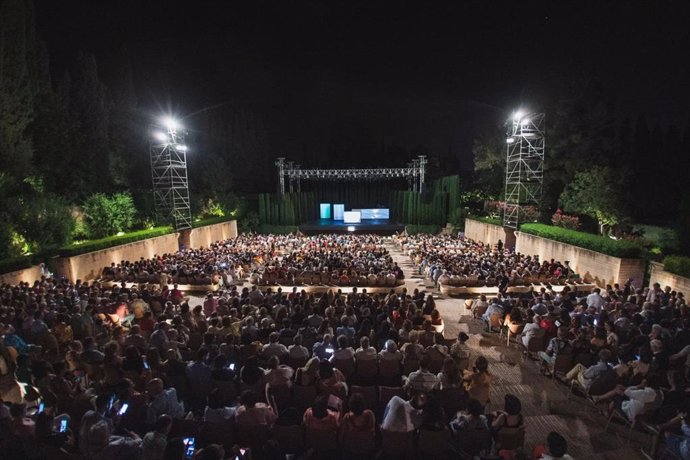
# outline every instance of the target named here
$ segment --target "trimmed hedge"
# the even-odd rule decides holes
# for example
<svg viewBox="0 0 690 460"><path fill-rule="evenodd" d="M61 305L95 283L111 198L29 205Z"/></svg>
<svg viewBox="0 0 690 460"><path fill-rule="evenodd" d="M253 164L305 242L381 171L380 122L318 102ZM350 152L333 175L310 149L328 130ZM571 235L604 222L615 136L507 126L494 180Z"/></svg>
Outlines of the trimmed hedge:
<svg viewBox="0 0 690 460"><path fill-rule="evenodd" d="M69 257L109 248L115 246L129 243L173 233L172 227L168 226L158 227L150 229L132 232L119 236L113 236L97 240L93 240L78 244L74 243L70 245L63 247L58 250L58 255L62 257Z"/></svg>
<svg viewBox="0 0 690 460"><path fill-rule="evenodd" d="M412 235L424 233L425 234L438 234L440 230L440 226L436 225L411 225L409 224L404 227L408 235Z"/></svg>
<svg viewBox="0 0 690 460"><path fill-rule="evenodd" d="M290 225L279 225L261 224L258 229L258 234L266 234L283 235L298 232L298 226Z"/></svg>
<svg viewBox="0 0 690 460"><path fill-rule="evenodd" d="M21 257L16 257L0 260L0 274L4 274L28 268L32 266L34 257L32 256L19 256Z"/></svg>
<svg viewBox="0 0 690 460"><path fill-rule="evenodd" d="M519 230L522 232L549 239L576 246L620 258L638 258L642 256L642 250L641 246L626 240L616 240L606 237L562 228L543 224L530 223L521 225Z"/></svg>
<svg viewBox="0 0 690 460"><path fill-rule="evenodd" d="M487 217L471 216L466 216L466 219L474 220L480 222L488 224L495 225L503 227L503 221L499 219Z"/></svg>
<svg viewBox="0 0 690 460"><path fill-rule="evenodd" d="M677 275L690 278L690 257L682 256L668 256L663 259L664 270Z"/></svg>
<svg viewBox="0 0 690 460"><path fill-rule="evenodd" d="M228 222L236 219L235 217L227 216L220 217L213 217L202 219L198 221L193 221L192 228L197 228L205 226L212 225L225 222Z"/></svg>

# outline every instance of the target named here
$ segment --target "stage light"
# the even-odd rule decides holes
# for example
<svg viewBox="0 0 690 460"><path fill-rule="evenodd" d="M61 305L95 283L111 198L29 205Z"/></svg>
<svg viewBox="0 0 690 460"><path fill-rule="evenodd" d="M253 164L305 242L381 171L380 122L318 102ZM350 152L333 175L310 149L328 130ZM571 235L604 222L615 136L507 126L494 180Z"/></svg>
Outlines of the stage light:
<svg viewBox="0 0 690 460"><path fill-rule="evenodd" d="M178 121L171 117L164 117L162 121L164 125L165 126L170 130L177 130L180 126Z"/></svg>
<svg viewBox="0 0 690 460"><path fill-rule="evenodd" d="M524 118L526 119L521 120L521 124L524 126L529 124L530 123L530 119L528 118Z"/></svg>
<svg viewBox="0 0 690 460"><path fill-rule="evenodd" d="M510 137L506 139L506 142L509 144L511 144L515 142L515 139L511 137Z"/></svg>
<svg viewBox="0 0 690 460"><path fill-rule="evenodd" d="M165 133L159 131L154 133L154 137L159 140L163 142L167 142L169 140L169 136Z"/></svg>
<svg viewBox="0 0 690 460"><path fill-rule="evenodd" d="M188 148L187 147L186 145L182 145L179 144L175 145L175 148L180 151L185 152L186 152Z"/></svg>
<svg viewBox="0 0 690 460"><path fill-rule="evenodd" d="M347 229L348 232L354 232L355 230L355 226L348 226Z"/></svg>
<svg viewBox="0 0 690 460"><path fill-rule="evenodd" d="M518 110L513 114L513 118L515 121L519 120L524 116L524 112L522 110Z"/></svg>

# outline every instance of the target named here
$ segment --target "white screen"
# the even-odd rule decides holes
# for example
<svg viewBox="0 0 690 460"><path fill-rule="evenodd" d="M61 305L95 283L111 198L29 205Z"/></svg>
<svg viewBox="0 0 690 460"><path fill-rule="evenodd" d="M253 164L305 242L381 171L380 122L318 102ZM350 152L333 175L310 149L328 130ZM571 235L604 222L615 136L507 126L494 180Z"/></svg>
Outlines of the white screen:
<svg viewBox="0 0 690 460"><path fill-rule="evenodd" d="M343 213L344 221L346 223L360 223L361 221L361 213L357 211L347 211Z"/></svg>

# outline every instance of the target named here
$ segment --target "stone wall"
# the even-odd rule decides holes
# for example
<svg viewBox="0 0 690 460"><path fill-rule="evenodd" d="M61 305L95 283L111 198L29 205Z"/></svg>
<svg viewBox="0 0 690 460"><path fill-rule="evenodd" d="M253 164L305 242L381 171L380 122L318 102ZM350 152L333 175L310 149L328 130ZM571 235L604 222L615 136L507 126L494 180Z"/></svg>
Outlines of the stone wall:
<svg viewBox="0 0 690 460"><path fill-rule="evenodd" d="M180 243L183 247L190 248L195 248L208 247L214 242L231 238L235 238L238 234L237 229L237 223L234 219L233 221L225 222L201 227L181 232L180 239Z"/></svg>
<svg viewBox="0 0 690 460"><path fill-rule="evenodd" d="M673 291L683 292L686 297L690 294L690 278L683 277L666 271L664 269L663 264L656 262L651 262L650 285L654 283L659 283L662 289L669 285Z"/></svg>
<svg viewBox="0 0 690 460"><path fill-rule="evenodd" d="M20 282L28 282L33 284L34 280L39 280L41 276L40 267L38 266L32 266L25 269L7 273L0 275L0 284L5 284L16 285Z"/></svg>
<svg viewBox="0 0 690 460"><path fill-rule="evenodd" d="M593 282L602 287L607 284L624 283L627 279L632 278L635 286L639 287L643 285L645 270L645 261L641 259L622 259L568 244L544 238L521 232L516 232L516 252L528 255L538 255L541 261L553 259L563 262L570 261L570 266L588 282Z"/></svg>
<svg viewBox="0 0 690 460"><path fill-rule="evenodd" d="M500 226L477 221L470 219L465 219L465 237L476 241L480 241L486 244L494 245L498 243L499 239L503 242L506 247L510 248L514 248L516 243L515 234L512 230L504 228Z"/></svg>

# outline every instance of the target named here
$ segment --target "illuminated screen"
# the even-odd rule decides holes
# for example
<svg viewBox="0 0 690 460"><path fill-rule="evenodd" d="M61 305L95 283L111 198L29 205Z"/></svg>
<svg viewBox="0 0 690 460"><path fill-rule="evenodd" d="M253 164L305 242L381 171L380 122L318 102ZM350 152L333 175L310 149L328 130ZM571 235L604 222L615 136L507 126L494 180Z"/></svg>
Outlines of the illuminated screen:
<svg viewBox="0 0 690 460"><path fill-rule="evenodd" d="M370 209L353 209L353 211L361 212L361 217L363 220L372 219L389 219L389 208L372 208Z"/></svg>
<svg viewBox="0 0 690 460"><path fill-rule="evenodd" d="M320 218L323 219L330 219L331 217L331 204L329 203L321 203L320 206Z"/></svg>
<svg viewBox="0 0 690 460"><path fill-rule="evenodd" d="M341 221L344 220L344 215L343 217L344 211L344 204L334 204L333 207L333 219L337 221Z"/></svg>
<svg viewBox="0 0 690 460"><path fill-rule="evenodd" d="M346 211L348 212L344 212L344 223L360 223L361 221L361 213L358 211Z"/></svg>

